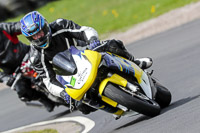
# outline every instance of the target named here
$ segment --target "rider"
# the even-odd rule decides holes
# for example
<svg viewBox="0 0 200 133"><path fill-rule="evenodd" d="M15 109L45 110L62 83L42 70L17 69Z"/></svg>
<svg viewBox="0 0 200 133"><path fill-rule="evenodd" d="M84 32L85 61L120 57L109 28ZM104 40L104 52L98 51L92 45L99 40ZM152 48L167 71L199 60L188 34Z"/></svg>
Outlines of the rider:
<svg viewBox="0 0 200 133"><path fill-rule="evenodd" d="M98 34L93 28L85 26L80 26L72 21L64 19L59 19L49 24L46 20L40 13L36 11L32 11L24 16L21 20L21 29L22 33L31 43L32 48L31 57L30 61L31 61L36 71L38 71L43 78L43 81L50 92L55 95L61 97L67 101L68 96L63 87L56 79L56 75L53 69L52 64L52 60L55 55L60 52L67 50L71 46L81 47L85 47L89 46L89 49L94 50L107 51L123 56L123 57L135 62L139 65L142 64L142 68L146 68L151 66L152 62L150 58L144 58L148 61L141 61L139 60L135 61L133 56L126 50L122 42L117 40L109 40L101 44L98 38ZM85 105L79 104L77 108L86 114L89 113ZM40 58L38 56L41 54Z"/></svg>
<svg viewBox="0 0 200 133"><path fill-rule="evenodd" d="M21 34L20 26L20 22L11 22L7 23L0 23L0 44L1 42L0 49L0 70L1 68L0 77L0 82L7 84L10 78L17 68L17 67L21 66L21 64L25 55L29 52L30 46L24 44L18 40L17 35ZM19 98L23 101L38 100L44 105L49 112L53 110L54 106L54 104L43 94L31 88L31 80L23 77L15 84L15 89L17 93Z"/></svg>

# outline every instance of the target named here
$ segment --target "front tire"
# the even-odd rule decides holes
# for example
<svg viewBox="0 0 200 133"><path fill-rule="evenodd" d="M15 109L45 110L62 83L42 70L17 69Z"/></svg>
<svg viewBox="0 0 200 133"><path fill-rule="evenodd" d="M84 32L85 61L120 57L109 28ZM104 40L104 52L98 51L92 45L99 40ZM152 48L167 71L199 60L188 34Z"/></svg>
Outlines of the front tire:
<svg viewBox="0 0 200 133"><path fill-rule="evenodd" d="M155 101L159 104L161 108L165 108L165 107L169 106L169 105L171 101L171 96L172 98L170 91L165 87L160 84L161 83L156 82L155 85L157 89L156 98L155 96Z"/></svg>
<svg viewBox="0 0 200 133"><path fill-rule="evenodd" d="M150 99L143 99L136 97L138 96L133 96L130 94L124 91L116 85L109 83L105 89L104 91L104 95L109 98L117 102L117 103L122 105L137 112L151 117L155 116L159 114L161 109L160 110L160 106L154 101Z"/></svg>

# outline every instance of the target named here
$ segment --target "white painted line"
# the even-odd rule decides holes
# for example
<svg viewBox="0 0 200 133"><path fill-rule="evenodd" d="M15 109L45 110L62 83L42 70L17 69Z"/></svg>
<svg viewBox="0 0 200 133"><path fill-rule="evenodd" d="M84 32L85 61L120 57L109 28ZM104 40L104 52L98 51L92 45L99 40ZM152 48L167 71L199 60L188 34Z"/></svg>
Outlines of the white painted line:
<svg viewBox="0 0 200 133"><path fill-rule="evenodd" d="M83 125L84 127L85 125L84 131L83 129L82 133L87 133L95 126L95 122L92 120L88 118L80 116L75 116L77 117L69 117L63 118L52 120L42 122L36 123L29 125L17 128L3 132L1 133L10 133L14 132L28 128L36 126L40 126L54 123L59 122L74 121L79 123Z"/></svg>

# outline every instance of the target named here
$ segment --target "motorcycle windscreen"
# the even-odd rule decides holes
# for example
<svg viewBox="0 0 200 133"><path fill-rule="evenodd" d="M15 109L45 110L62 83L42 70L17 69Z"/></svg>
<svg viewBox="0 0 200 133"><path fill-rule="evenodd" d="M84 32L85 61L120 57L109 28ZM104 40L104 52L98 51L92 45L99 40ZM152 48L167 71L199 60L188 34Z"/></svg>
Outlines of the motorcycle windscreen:
<svg viewBox="0 0 200 133"><path fill-rule="evenodd" d="M77 73L77 67L75 62L69 50L65 50L67 51L60 52L54 56L52 61L54 70L57 73L55 74L62 75L73 75Z"/></svg>
<svg viewBox="0 0 200 133"><path fill-rule="evenodd" d="M69 86L74 89L81 89L86 83L88 79L91 72L92 67L91 63L87 60L88 59L82 56L84 55L73 55L73 57L75 61L77 68L77 73L71 76L62 76L64 80L68 82L69 83L71 83L66 86L70 87Z"/></svg>
<svg viewBox="0 0 200 133"><path fill-rule="evenodd" d="M77 73L71 76L62 76L63 80L65 80L65 83L70 83L65 85L64 85L68 94L74 99L77 100L81 100L83 96L90 88L94 81L95 81L98 69L98 67L101 61L101 54L100 54L97 52L89 50L81 51L80 51L73 47L71 47L70 49L70 53L71 52L77 67Z"/></svg>

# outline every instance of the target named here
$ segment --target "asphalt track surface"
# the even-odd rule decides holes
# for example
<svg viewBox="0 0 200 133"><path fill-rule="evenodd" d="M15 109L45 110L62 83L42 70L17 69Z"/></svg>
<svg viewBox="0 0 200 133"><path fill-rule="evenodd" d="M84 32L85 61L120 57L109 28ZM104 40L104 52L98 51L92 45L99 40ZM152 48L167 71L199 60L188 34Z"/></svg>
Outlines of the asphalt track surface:
<svg viewBox="0 0 200 133"><path fill-rule="evenodd" d="M172 92L172 102L170 106L162 110L161 114L155 117L151 118L141 115L125 118L127 117L120 118L119 120L115 120L111 115L101 111L97 111L85 117L95 121L95 127L89 132L94 133L133 133L139 133L196 133L200 132L200 125L199 127L200 119L200 58L200 19L167 31L133 43L127 46L128 50L133 53L137 57L152 57L154 61L152 68L154 71L153 75L159 79L161 83L167 87ZM27 107L17 99L17 95L9 89L0 91L0 132L21 126L31 124L37 122L64 117L83 116L81 113L76 111L68 114L68 111L63 107L56 108L53 113L47 113L44 109L40 109L31 107Z"/></svg>

